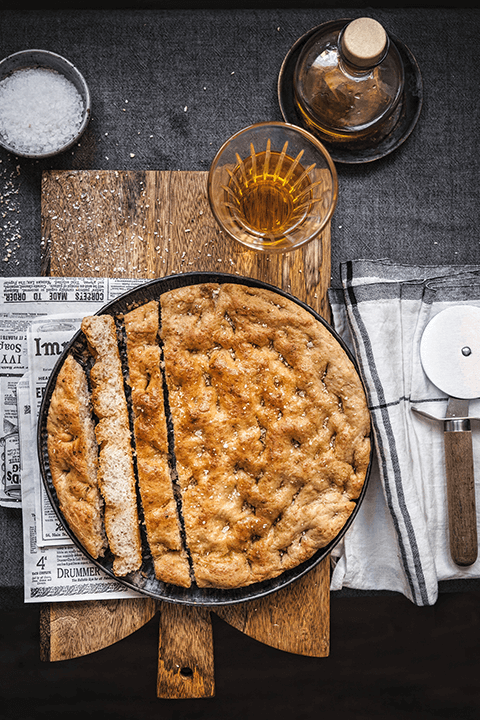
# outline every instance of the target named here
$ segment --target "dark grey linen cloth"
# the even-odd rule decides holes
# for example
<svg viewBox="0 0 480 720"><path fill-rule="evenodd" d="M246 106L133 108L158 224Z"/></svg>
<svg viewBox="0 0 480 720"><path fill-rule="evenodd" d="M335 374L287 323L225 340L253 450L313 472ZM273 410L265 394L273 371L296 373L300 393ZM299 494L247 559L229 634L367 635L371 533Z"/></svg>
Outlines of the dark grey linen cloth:
<svg viewBox="0 0 480 720"><path fill-rule="evenodd" d="M480 121L478 43L480 32L479 9L344 7L263 7L261 1L253 8L214 9L198 7L194 9L147 8L119 9L31 9L9 8L0 10L0 44L2 57L27 48L43 48L63 55L76 65L87 80L92 96L92 119L79 145L60 156L42 161L25 161L0 150L0 244L3 275L41 275L43 251L41 232L41 173L50 169L118 169L207 170L218 148L233 132L261 120L282 120L277 97L277 79L283 59L295 41L311 28L332 19L372 15L409 47L420 67L424 88L423 110L414 132L398 150L383 159L363 165L338 165L339 197L332 223L332 286L340 286L340 262L357 257L388 258L397 263L459 265L480 263L478 183L480 136L476 130ZM22 539L20 511L0 507L0 608L11 602L23 601Z"/></svg>

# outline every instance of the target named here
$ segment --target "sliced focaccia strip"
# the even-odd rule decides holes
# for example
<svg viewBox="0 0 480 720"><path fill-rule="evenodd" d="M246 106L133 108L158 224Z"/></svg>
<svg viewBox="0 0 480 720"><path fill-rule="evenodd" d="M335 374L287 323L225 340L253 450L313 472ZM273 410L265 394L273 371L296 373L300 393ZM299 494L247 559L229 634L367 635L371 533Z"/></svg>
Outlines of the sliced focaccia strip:
<svg viewBox="0 0 480 720"><path fill-rule="evenodd" d="M234 284L206 284L175 289L161 296L162 333L167 384L174 431L176 462L187 541L198 586L234 588L270 579L306 560L335 537L352 512L366 475L369 458L369 417L364 392L352 362L330 332L308 312L289 299L271 291Z"/></svg>
<svg viewBox="0 0 480 720"><path fill-rule="evenodd" d="M95 361L90 373L93 409L97 418L96 435L99 448L99 465L98 474L99 484L105 503L105 527L111 551L114 557L113 572L120 577L138 569L142 563L141 544L136 497L135 480L128 411L124 389L123 376L114 320L109 314L84 318L82 328Z"/></svg>
<svg viewBox="0 0 480 720"><path fill-rule="evenodd" d="M92 557L97 558L104 555L107 543L103 522L103 502L97 482L97 455L98 451L91 408L87 379L84 370L72 356L67 357L58 375L56 385L51 397L47 420L47 442L50 471L61 511L71 530Z"/></svg>
<svg viewBox="0 0 480 720"><path fill-rule="evenodd" d="M157 578L162 581L185 587L191 586L189 562L181 540L180 524L170 471L167 429L165 411L160 349L158 342L159 312L158 302L152 301L124 315L124 322L126 334L127 354L135 439L137 472L147 536Z"/></svg>

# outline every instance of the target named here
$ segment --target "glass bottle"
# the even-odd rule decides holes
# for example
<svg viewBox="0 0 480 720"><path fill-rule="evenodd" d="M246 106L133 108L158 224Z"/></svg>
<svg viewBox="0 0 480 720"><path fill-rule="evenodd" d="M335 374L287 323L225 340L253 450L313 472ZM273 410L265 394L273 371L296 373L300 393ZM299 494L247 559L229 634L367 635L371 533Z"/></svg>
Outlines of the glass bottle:
<svg viewBox="0 0 480 720"><path fill-rule="evenodd" d="M381 24L374 19L362 17L346 23L326 23L307 41L298 58L294 74L294 89L296 106L306 124L319 137L329 144L356 147L370 147L378 143L393 130L400 116L404 84L404 68L399 52Z"/></svg>

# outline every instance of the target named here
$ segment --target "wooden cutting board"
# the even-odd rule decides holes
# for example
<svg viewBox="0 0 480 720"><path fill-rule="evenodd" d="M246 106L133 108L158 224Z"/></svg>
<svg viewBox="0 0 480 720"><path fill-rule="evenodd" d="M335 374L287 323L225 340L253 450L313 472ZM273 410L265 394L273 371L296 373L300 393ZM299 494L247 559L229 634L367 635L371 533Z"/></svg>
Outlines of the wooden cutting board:
<svg viewBox="0 0 480 720"><path fill-rule="evenodd" d="M115 277L149 279L193 271L217 271L257 278L288 291L308 304L326 319L330 319L326 294L331 274L330 227L306 247L285 255L263 254L244 249L221 232L210 210L207 197L207 173L191 171L48 171L42 176L42 241L44 249L42 274L56 276ZM322 563L291 585L263 599L211 609L158 602L150 598L45 604L41 610L41 658L48 661L65 660L98 651L129 635L151 619L158 611L160 628L157 689L157 696L164 698L213 697L215 690L211 611L252 638L281 650L308 656L323 657L329 654L330 602L329 590L330 568L327 557Z"/></svg>

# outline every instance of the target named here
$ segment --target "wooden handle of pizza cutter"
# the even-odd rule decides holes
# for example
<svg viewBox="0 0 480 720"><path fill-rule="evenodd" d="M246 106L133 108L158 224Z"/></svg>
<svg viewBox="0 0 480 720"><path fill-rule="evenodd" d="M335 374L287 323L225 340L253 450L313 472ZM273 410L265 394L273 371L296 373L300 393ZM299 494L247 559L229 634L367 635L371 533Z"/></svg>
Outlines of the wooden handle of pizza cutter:
<svg viewBox="0 0 480 720"><path fill-rule="evenodd" d="M473 458L471 430L451 431L446 429L444 434L449 524L450 546L452 558L457 565L468 566L474 563L477 557L478 549Z"/></svg>

